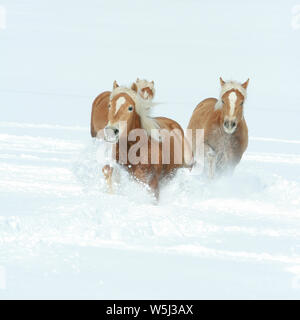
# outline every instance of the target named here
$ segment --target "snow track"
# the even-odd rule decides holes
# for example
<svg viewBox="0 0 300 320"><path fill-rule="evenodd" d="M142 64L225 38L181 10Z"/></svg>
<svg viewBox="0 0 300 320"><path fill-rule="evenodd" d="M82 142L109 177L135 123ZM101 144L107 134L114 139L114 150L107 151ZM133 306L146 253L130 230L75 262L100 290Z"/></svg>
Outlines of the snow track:
<svg viewBox="0 0 300 320"><path fill-rule="evenodd" d="M214 183L208 183L182 169L171 183L163 187L159 204L155 205L145 190L127 177L126 173L122 172L120 189L116 195L107 195L101 173L101 165L96 158L99 148L103 148L102 143L80 140L64 139L64 133L72 131L71 128L47 125L41 126L1 123L1 130L12 128L16 130L22 129L25 134L7 133L0 132L0 184L2 208L0 218L0 264L14 264L18 259L25 260L28 255L41 256L47 246L53 258L56 254L54 249L56 245L83 247L110 248L156 254L169 254L200 257L204 259L216 259L222 261L247 261L253 263L271 263L292 268L300 264L300 197L300 155L262 152L250 152L246 154L233 178L225 178ZM293 178L273 173L282 166L290 168L293 173ZM45 136L42 129L52 131L52 136ZM261 138L252 143L264 143L270 140ZM289 143L289 141L276 141L276 143ZM41 136L35 136L37 129ZM83 131L82 128L72 128L76 130ZM11 251L19 254L11 255Z"/></svg>

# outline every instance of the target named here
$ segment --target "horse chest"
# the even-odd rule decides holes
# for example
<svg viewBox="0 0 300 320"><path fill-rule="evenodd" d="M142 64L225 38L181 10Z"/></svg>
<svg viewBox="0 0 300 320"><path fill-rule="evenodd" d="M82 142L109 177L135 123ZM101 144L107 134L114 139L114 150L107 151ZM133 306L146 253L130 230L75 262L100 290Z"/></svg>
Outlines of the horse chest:
<svg viewBox="0 0 300 320"><path fill-rule="evenodd" d="M216 153L217 157L227 164L233 163L240 151L240 139L235 135L230 135L220 132L220 130L216 130L213 135L211 141L209 141L209 144L213 149Z"/></svg>

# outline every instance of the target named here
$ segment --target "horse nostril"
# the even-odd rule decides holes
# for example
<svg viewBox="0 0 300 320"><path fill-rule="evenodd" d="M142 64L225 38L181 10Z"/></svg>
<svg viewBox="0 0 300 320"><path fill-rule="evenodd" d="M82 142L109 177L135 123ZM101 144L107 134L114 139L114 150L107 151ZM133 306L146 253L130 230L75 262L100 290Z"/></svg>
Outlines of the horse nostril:
<svg viewBox="0 0 300 320"><path fill-rule="evenodd" d="M117 135L118 135L119 131L118 129L114 129L114 134Z"/></svg>
<svg viewBox="0 0 300 320"><path fill-rule="evenodd" d="M236 123L235 120L232 124L232 127L236 127Z"/></svg>
<svg viewBox="0 0 300 320"><path fill-rule="evenodd" d="M229 126L229 121L226 120L224 123L224 125L227 129Z"/></svg>

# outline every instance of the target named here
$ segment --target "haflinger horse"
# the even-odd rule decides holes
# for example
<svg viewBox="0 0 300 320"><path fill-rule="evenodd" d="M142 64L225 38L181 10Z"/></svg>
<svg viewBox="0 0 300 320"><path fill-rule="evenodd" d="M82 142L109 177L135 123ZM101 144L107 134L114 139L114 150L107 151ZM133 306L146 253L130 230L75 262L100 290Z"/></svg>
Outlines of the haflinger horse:
<svg viewBox="0 0 300 320"><path fill-rule="evenodd" d="M108 122L108 116L109 108L108 108L111 92L109 91L105 91L96 97L93 103L92 107L91 120L90 131L92 137L97 137L98 132L103 132L102 130L105 128ZM140 80L138 77L135 84L133 82L132 86L139 94L143 98L151 101L154 97L155 92L154 85L153 81L150 82L146 80ZM99 136L100 139L104 137Z"/></svg>
<svg viewBox="0 0 300 320"><path fill-rule="evenodd" d="M188 157L184 151L184 134L183 130L179 124L173 120L163 117L152 118L150 114L153 103L151 100L144 99L138 92L137 85L130 88L120 86L114 81L113 90L110 96L108 118L108 123L104 130L104 136L106 141L115 144L115 151L113 157L117 163L126 168L131 175L137 180L147 185L158 200L160 183L163 178L172 177L178 168L188 166L192 163L192 159ZM103 172L109 188L112 191L112 177L114 168L109 165L103 166ZM166 155L163 145L164 141L160 135L160 131L171 133Z"/></svg>
<svg viewBox="0 0 300 320"><path fill-rule="evenodd" d="M141 97L147 100L151 100L154 98L155 92L154 85L154 81L149 82L146 80L137 78L135 83L137 87L137 90L136 90Z"/></svg>
<svg viewBox="0 0 300 320"><path fill-rule="evenodd" d="M197 152L195 141L197 129L204 129L204 169L209 178L213 178L227 172L232 173L234 169L240 161L248 145L248 130L244 115L244 104L247 94L247 90L249 79L242 84L234 81L225 81L220 77L221 91L219 100L212 98L206 99L199 103L195 109L189 122L188 129L192 129L193 143L193 155Z"/></svg>

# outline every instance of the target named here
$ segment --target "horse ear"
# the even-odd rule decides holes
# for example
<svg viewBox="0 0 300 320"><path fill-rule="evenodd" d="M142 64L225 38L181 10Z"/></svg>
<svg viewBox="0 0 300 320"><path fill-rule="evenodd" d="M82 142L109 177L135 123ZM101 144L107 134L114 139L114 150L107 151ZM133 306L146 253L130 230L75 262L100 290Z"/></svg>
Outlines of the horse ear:
<svg viewBox="0 0 300 320"><path fill-rule="evenodd" d="M247 89L249 82L250 79L248 77L248 80L242 84L242 87L245 89Z"/></svg>
<svg viewBox="0 0 300 320"><path fill-rule="evenodd" d="M221 86L224 86L225 82L222 78L221 76L220 78L220 82Z"/></svg>
<svg viewBox="0 0 300 320"><path fill-rule="evenodd" d="M139 82L140 80L137 76L136 82Z"/></svg>
<svg viewBox="0 0 300 320"><path fill-rule="evenodd" d="M131 87L132 90L136 92L138 91L138 89L136 83L134 82Z"/></svg>
<svg viewBox="0 0 300 320"><path fill-rule="evenodd" d="M116 80L113 82L113 89L116 89L118 86L119 88L119 86Z"/></svg>
<svg viewBox="0 0 300 320"><path fill-rule="evenodd" d="M152 90L154 87L154 81L152 81L150 82L151 88Z"/></svg>

